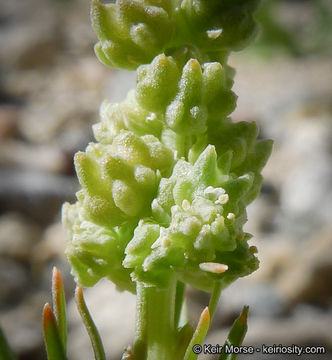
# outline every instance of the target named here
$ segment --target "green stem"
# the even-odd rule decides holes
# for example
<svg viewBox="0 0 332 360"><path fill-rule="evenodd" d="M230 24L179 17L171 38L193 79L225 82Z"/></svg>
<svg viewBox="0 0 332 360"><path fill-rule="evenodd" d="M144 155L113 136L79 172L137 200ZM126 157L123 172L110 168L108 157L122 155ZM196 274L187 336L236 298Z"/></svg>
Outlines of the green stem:
<svg viewBox="0 0 332 360"><path fill-rule="evenodd" d="M212 320L214 315L217 307L218 305L219 300L222 288L222 284L220 281L216 281L214 286L213 291L210 298L209 305L210 318L212 322Z"/></svg>
<svg viewBox="0 0 332 360"><path fill-rule="evenodd" d="M147 301L146 296L147 294L145 290L144 284L140 282L137 282L136 287L136 317L135 334L134 349L135 359L139 360L143 360L146 358L147 344Z"/></svg>
<svg viewBox="0 0 332 360"><path fill-rule="evenodd" d="M137 293L136 304L137 308L136 329L134 348L135 360L164 360L175 359L174 349L175 339L174 314L176 289L176 281L172 280L170 286L166 289L162 289L155 287L147 287L142 283L137 282Z"/></svg>
<svg viewBox="0 0 332 360"><path fill-rule="evenodd" d="M181 314L182 312L184 300L185 290L185 285L183 282L179 281L177 281L176 288L175 306L174 323L175 329L177 329L180 325Z"/></svg>

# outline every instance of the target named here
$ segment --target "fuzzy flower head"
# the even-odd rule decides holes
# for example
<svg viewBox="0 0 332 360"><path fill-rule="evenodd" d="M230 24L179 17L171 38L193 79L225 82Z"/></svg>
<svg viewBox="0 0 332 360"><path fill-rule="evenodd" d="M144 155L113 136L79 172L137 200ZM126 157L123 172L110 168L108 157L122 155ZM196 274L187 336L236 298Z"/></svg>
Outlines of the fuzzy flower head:
<svg viewBox="0 0 332 360"><path fill-rule="evenodd" d="M72 272L78 282L89 287L106 276L121 289L135 291L135 282L142 282L147 286L167 287L171 279L177 279L209 292L217 281L226 286L241 276L246 276L258 268L256 249L247 244L251 236L242 230L247 219L246 206L258 196L262 180L261 171L271 151L272 142L268 140L257 140L258 132L255 123L239 122L234 124L228 116L235 108L236 97L232 90L234 71L226 62L230 51L242 48L253 34L255 28L252 17L257 1L249 0L218 1L214 0L119 0L111 4L102 4L97 0L92 0L92 19L99 41L96 47L97 56L107 65L125 68L137 68L137 85L120 104L115 104L105 101L100 108L100 122L93 126L96 143L89 144L85 152L78 152L75 157L75 167L81 187L75 204L64 204L62 218L68 237L66 253L72 266Z"/></svg>

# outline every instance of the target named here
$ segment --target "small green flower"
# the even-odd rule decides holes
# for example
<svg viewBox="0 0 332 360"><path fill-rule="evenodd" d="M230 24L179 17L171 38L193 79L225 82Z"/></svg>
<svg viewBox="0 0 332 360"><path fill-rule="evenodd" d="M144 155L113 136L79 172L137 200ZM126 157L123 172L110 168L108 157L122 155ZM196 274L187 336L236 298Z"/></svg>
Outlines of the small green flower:
<svg viewBox="0 0 332 360"><path fill-rule="evenodd" d="M244 276L257 269L258 262L248 245L249 234L243 233L242 227L246 220L246 207L248 200L248 195L252 189L254 177L252 173L238 177L220 170L217 164L217 155L214 146L209 144L193 165L186 161L181 159L176 163L171 177L161 179L159 187L158 196L152 201L152 216L140 221L134 232L134 236L125 249L126 255L123 263L125 267L134 269L132 276L135 281L142 281L152 285L161 286L167 286L169 278L176 273L177 278L193 286L211 292L215 279L221 280L225 286L230 282L239 277ZM218 264L226 265L227 271L220 271Z"/></svg>
<svg viewBox="0 0 332 360"><path fill-rule="evenodd" d="M162 53L171 54L182 52L194 54L205 61L219 61L225 57L229 51L242 49L252 37L256 29L252 14L258 4L258 0L234 0L230 1L210 0L119 0L114 4L102 4L97 0L93 0L91 11L92 24L100 41L95 46L96 54L103 63L109 66L131 69L135 69L142 64L150 63L155 56Z"/></svg>

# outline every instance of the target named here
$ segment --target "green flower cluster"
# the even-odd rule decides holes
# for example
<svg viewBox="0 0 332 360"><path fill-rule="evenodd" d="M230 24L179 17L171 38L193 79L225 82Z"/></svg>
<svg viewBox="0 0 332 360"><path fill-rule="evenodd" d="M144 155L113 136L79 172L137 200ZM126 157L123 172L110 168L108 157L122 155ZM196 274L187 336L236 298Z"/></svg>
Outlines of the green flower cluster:
<svg viewBox="0 0 332 360"><path fill-rule="evenodd" d="M72 272L82 285L91 286L103 277L109 277L119 288L135 291L135 282L139 281L149 286L166 287L174 277L202 290L211 291L216 280L225 286L238 278L249 274L258 267L258 261L254 254L256 249L247 244L250 235L242 231L246 220L246 207L258 194L262 180L260 172L270 154L272 143L268 140L257 140L258 131L255 124L246 122L234 123L227 117L235 108L236 97L232 91L234 71L226 62L229 51L241 48L253 34L254 26L252 15L258 1L246 0L140 0L119 0L114 4L104 5L96 0L92 1L92 20L100 41L96 46L96 53L103 62L111 66L137 68L137 85L120 104L103 103L100 113L101 121L93 127L96 143L89 144L85 152L79 152L75 157L75 166L82 189L77 193L77 203L63 206L63 222L68 234L67 255L72 265Z"/></svg>
<svg viewBox="0 0 332 360"><path fill-rule="evenodd" d="M116 4L102 4L97 0L93 0L91 14L93 26L100 41L96 46L95 50L100 60L108 66L135 69L142 64L150 63L155 56L162 53L172 55L180 51L191 52L195 58L203 57L206 61L216 60L233 50L238 50L244 47L252 37L255 31L255 24L252 15L258 4L259 0L130 0L117 0Z"/></svg>

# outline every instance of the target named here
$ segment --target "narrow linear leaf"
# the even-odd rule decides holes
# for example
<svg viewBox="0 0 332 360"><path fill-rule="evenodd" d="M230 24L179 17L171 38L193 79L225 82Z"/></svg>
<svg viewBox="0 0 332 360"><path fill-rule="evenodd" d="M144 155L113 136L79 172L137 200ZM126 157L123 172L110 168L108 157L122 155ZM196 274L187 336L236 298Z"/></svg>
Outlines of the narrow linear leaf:
<svg viewBox="0 0 332 360"><path fill-rule="evenodd" d="M0 326L0 359L7 360L16 360L16 358L13 353L10 347L2 330Z"/></svg>
<svg viewBox="0 0 332 360"><path fill-rule="evenodd" d="M87 307L83 295L83 291L82 287L78 285L75 291L75 299L78 310L81 316L90 338L94 352L95 360L106 360L105 352L103 346L100 336Z"/></svg>
<svg viewBox="0 0 332 360"><path fill-rule="evenodd" d="M198 353L193 352L193 347L198 345L202 345L210 325L210 315L208 307L206 307L202 312L196 329L193 335L185 354L184 359L185 360L193 360L197 359L198 355Z"/></svg>
<svg viewBox="0 0 332 360"><path fill-rule="evenodd" d="M52 292L53 306L53 310L59 331L65 353L66 353L67 336L66 321L66 305L64 289L61 272L54 266L52 276Z"/></svg>
<svg viewBox="0 0 332 360"><path fill-rule="evenodd" d="M43 330L48 360L67 360L65 353L62 342L59 332L56 320L50 305L49 303L46 303L43 310Z"/></svg>
<svg viewBox="0 0 332 360"><path fill-rule="evenodd" d="M226 340L223 348L224 350L226 345L229 346L233 345L236 346L240 346L242 343L246 334L248 328L247 325L247 319L249 308L248 306L244 306L240 315L235 321L232 326L227 339ZM234 360L237 358L237 354L227 354L223 352L219 358L219 360Z"/></svg>

